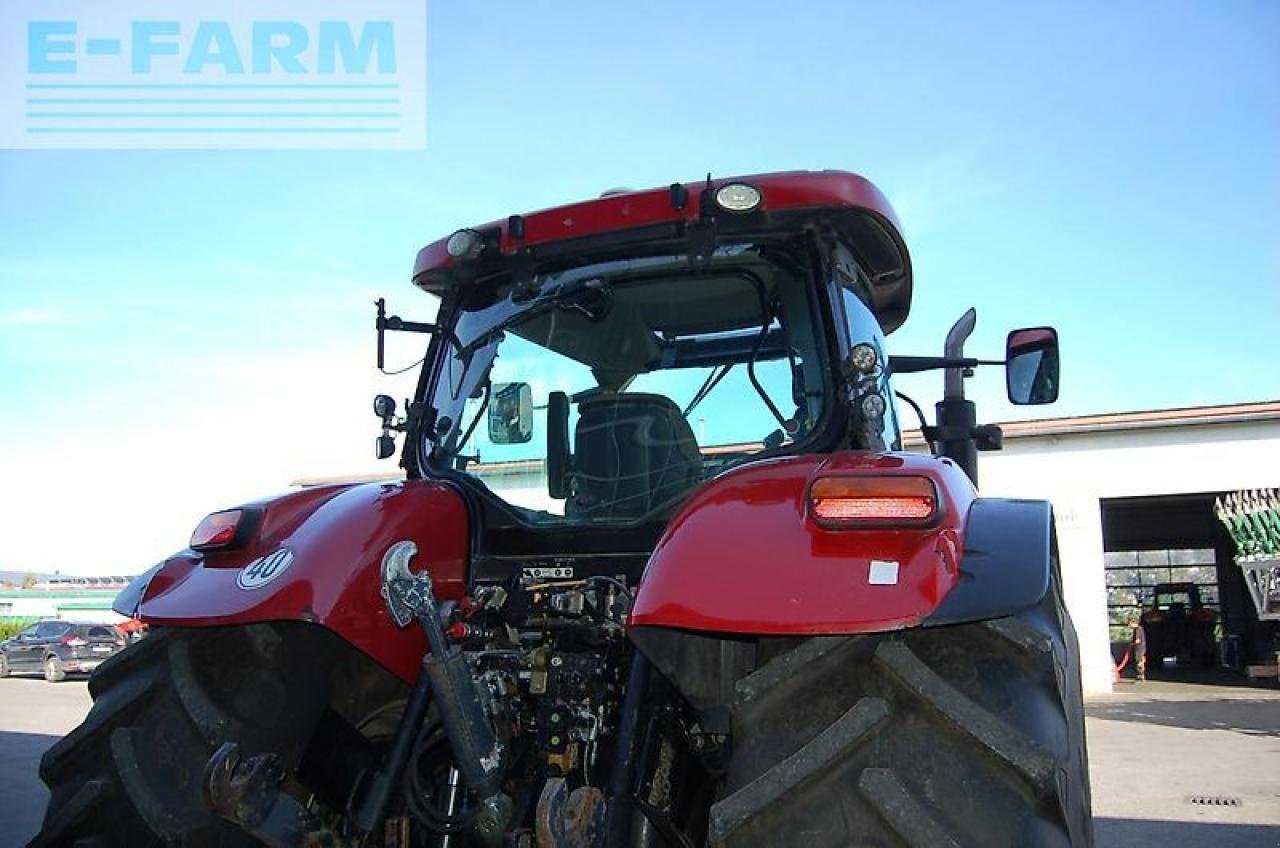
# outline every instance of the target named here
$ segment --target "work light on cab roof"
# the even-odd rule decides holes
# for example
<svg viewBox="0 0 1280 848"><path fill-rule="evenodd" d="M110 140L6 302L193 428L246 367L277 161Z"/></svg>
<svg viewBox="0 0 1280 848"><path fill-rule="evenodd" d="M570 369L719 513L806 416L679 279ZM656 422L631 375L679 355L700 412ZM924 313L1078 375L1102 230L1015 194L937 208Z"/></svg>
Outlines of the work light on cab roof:
<svg viewBox="0 0 1280 848"><path fill-rule="evenodd" d="M456 259L463 260L474 259L483 251L484 243L484 235L477 231L472 229L463 229L456 232L448 239L447 246L448 255Z"/></svg>
<svg viewBox="0 0 1280 848"><path fill-rule="evenodd" d="M730 183L717 189L714 196L717 206L726 211L736 213L745 213L754 211L760 207L763 200L760 190L753 186L745 183Z"/></svg>

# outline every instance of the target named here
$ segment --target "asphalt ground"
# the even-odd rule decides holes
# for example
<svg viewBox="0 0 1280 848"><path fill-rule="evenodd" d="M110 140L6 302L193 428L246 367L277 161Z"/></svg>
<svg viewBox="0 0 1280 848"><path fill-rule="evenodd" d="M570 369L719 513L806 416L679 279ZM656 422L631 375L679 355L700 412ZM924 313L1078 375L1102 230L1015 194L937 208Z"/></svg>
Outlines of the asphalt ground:
<svg viewBox="0 0 1280 848"><path fill-rule="evenodd" d="M1120 681L1113 694L1091 698L1086 705L1093 808L1098 848L1244 848L1280 846L1280 688L1198 684L1159 680L1140 682ZM1211 803L1193 803L1198 798Z"/></svg>
<svg viewBox="0 0 1280 848"><path fill-rule="evenodd" d="M1122 681L1114 694L1091 699L1087 705L1092 797L1098 848L1277 848L1280 844L1280 689L1154 681L1142 683ZM81 721L91 704L83 679L52 684L35 677L0 679L0 847L23 846L38 830L48 795L36 772L42 751ZM1237 806L1191 803L1194 798L1238 800Z"/></svg>

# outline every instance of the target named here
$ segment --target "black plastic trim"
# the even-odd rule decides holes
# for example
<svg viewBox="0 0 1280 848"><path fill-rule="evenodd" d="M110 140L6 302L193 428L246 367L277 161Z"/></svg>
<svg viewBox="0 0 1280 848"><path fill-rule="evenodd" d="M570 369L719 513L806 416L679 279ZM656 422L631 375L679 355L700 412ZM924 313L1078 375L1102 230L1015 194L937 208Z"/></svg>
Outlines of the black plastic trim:
<svg viewBox="0 0 1280 848"><path fill-rule="evenodd" d="M136 617L141 603L153 578L164 566L166 562L162 561L141 574L133 578L128 585L117 594L112 604L112 610L121 615L131 618Z"/></svg>
<svg viewBox="0 0 1280 848"><path fill-rule="evenodd" d="M1051 576L1053 521L1051 505L1045 500L983 499L975 500L969 511L964 554L960 563L960 581L933 613L921 623L927 627L985 620L1013 615L1039 604L1048 592Z"/></svg>

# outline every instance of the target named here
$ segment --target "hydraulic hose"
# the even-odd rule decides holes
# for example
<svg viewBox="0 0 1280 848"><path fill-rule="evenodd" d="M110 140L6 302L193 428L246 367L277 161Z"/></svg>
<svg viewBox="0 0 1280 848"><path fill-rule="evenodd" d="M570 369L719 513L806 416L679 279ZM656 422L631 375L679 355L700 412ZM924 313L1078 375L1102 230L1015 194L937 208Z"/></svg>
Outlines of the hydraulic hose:
<svg viewBox="0 0 1280 848"><path fill-rule="evenodd" d="M428 711L432 698L432 685L424 667L420 672L412 690L382 768L375 774L371 786L365 793L353 816L356 827L364 833L374 832L380 827L387 814L394 788L399 784Z"/></svg>

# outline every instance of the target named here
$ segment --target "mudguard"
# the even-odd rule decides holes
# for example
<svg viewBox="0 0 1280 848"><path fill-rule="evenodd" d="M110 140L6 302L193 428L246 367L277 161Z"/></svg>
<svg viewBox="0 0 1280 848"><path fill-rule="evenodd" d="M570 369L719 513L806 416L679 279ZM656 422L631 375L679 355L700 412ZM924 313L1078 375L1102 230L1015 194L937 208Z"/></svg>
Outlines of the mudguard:
<svg viewBox="0 0 1280 848"><path fill-rule="evenodd" d="M631 615L629 637L698 710L713 710L734 698L733 684L754 666L753 636L837 636L960 623L1010 615L1040 603L1049 587L1053 554L1052 517L1048 502L976 498L971 482L950 460L914 455L841 454L830 457L801 457L747 466L709 483L685 505L662 538L644 574ZM933 527L907 530L823 530L809 519L804 501L811 479L824 473L925 475L934 480L943 504L942 516ZM897 582L890 584L871 580L872 561L896 563Z"/></svg>
<svg viewBox="0 0 1280 848"><path fill-rule="evenodd" d="M254 536L245 547L232 551L201 553L187 549L170 557L124 592L118 602L151 626L218 626L270 621L308 621L324 626L409 683L416 679L425 650L425 637L419 627L397 628L380 596L380 568L382 556L395 541L412 540L419 550L413 567L430 569L439 599L458 600L465 594L468 547L468 514L463 499L454 489L439 483L419 481L316 487L246 506L262 513ZM266 581L252 567L265 559L278 563ZM243 579L253 571L258 579Z"/></svg>
<svg viewBox="0 0 1280 848"><path fill-rule="evenodd" d="M962 623L1008 616L1038 605L1048 592L1053 564L1053 518L1050 504L1045 501L990 499L978 499L971 505L960 569L960 579L938 608L921 623L926 626Z"/></svg>
<svg viewBox="0 0 1280 848"><path fill-rule="evenodd" d="M918 455L848 452L831 455L808 455L746 465L708 483L687 502L667 528L645 570L630 619L634 628L657 627L724 633L790 636L876 632L918 626L933 613L960 580L960 561L975 493L969 479L949 460ZM933 479L940 498L940 516L932 527L828 530L817 526L807 512L806 493L813 478L822 475L920 475ZM885 582L886 567L893 580Z"/></svg>

